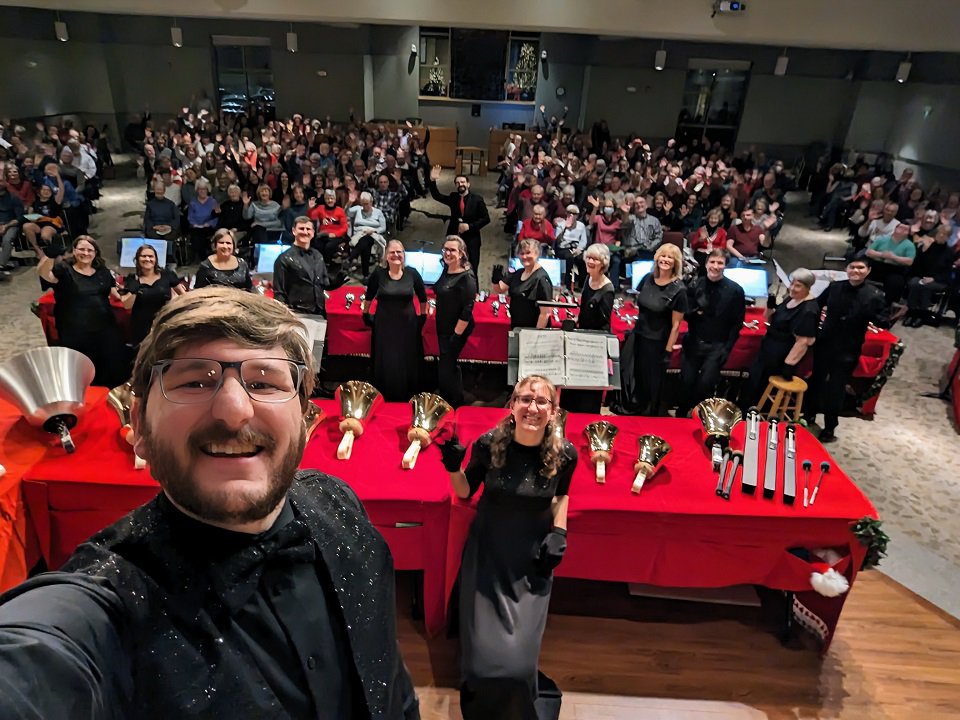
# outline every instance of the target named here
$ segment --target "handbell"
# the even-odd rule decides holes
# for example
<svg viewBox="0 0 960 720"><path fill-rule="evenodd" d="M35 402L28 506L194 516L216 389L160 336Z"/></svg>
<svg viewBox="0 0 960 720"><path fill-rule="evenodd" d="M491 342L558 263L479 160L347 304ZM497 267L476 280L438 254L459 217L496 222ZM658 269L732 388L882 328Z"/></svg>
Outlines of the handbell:
<svg viewBox="0 0 960 720"><path fill-rule="evenodd" d="M355 296L353 292L348 292L345 296L345 309L348 310L351 308L355 300Z"/></svg>
<svg viewBox="0 0 960 720"><path fill-rule="evenodd" d="M666 456L673 448L663 439L654 435L643 435L638 438L638 460L634 467L636 474L632 488L632 492L636 494L641 491L646 480L657 472Z"/></svg>
<svg viewBox="0 0 960 720"><path fill-rule="evenodd" d="M335 395L340 405L340 419L339 430L343 433L343 437L338 447L337 454L338 459L345 460L350 458L355 438L363 434L366 424L375 410L382 402L382 396L376 388L367 382L356 380L351 380L338 386Z"/></svg>
<svg viewBox="0 0 960 720"><path fill-rule="evenodd" d="M707 436L705 440L706 446L711 449L711 456L714 472L719 470L724 450L728 444L732 429L742 418L741 410L732 402L723 398L713 397L704 400L695 407L696 414L700 421Z"/></svg>
<svg viewBox="0 0 960 720"><path fill-rule="evenodd" d="M419 393L410 399L413 417L407 436L410 444L402 459L402 467L409 470L414 467L418 456L421 449L429 444L434 437L449 423L453 420L454 414L452 406L438 395L430 393Z"/></svg>
<svg viewBox="0 0 960 720"><path fill-rule="evenodd" d="M494 300L491 305L493 316L498 318L501 304L498 300Z"/></svg>
<svg viewBox="0 0 960 720"><path fill-rule="evenodd" d="M323 410L314 403L310 402L303 416L305 432L305 438L308 443L318 426L322 423L326 416Z"/></svg>
<svg viewBox="0 0 960 720"><path fill-rule="evenodd" d="M133 397L132 385L128 382L111 389L107 395L107 403L117 414L121 423L121 435L125 441L132 445L134 441L134 437L131 425L131 409ZM134 452L134 468L140 470L146 468L146 461Z"/></svg>
<svg viewBox="0 0 960 720"><path fill-rule="evenodd" d="M608 421L598 421L589 424L583 429L591 452L590 460L596 465L596 480L600 485L605 483L605 467L612 459L612 451L615 439L619 431L617 427Z"/></svg>
<svg viewBox="0 0 960 720"><path fill-rule="evenodd" d="M565 433L566 425L569 414L567 410L558 407L553 421L554 423L554 434L561 440L565 439Z"/></svg>

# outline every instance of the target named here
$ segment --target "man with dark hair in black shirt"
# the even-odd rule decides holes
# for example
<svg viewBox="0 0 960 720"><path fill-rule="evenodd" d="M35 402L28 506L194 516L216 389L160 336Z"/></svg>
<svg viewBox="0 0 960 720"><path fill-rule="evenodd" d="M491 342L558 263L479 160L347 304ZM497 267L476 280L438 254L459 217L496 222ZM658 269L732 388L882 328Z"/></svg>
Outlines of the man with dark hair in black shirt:
<svg viewBox="0 0 960 720"><path fill-rule="evenodd" d="M177 297L162 308L141 346L131 380L135 398L131 413L135 451L147 461L162 491L154 499L80 545L61 572L38 575L0 598L0 717L111 720L125 718L321 718L413 720L420 717L412 684L401 659L396 638L392 557L383 539L371 524L354 492L344 482L316 471L296 472L306 443L305 416L313 383L312 362L301 324L284 306L260 295L211 286Z"/></svg>
<svg viewBox="0 0 960 720"><path fill-rule="evenodd" d="M883 291L867 281L871 268L863 251L849 259L846 269L848 279L831 283L817 298L823 320L817 341L814 347L814 367L804 408L804 419L811 425L820 411L824 416L824 427L817 438L823 443L836 441L835 430L846 393L845 389L858 363L864 339L870 323L880 323L885 319L886 307Z"/></svg>
<svg viewBox="0 0 960 720"><path fill-rule="evenodd" d="M741 286L723 275L728 256L725 250L717 249L710 252L706 260L706 275L695 280L688 286L688 310L686 316L688 331L682 342L681 369L681 397L676 413L676 417L686 417L693 406L714 393L723 368L739 336L745 314L745 295Z"/></svg>
<svg viewBox="0 0 960 720"><path fill-rule="evenodd" d="M322 253L311 247L314 231L313 221L304 215L294 220L294 245L275 260L273 286L274 298L298 313L326 316L324 289L331 285Z"/></svg>
<svg viewBox="0 0 960 720"><path fill-rule="evenodd" d="M441 176L442 168L438 165L432 168L428 180L428 189L434 200L447 206L451 213L446 234L460 236L467 246L469 262L476 278L479 270L481 239L481 229L491 222L483 197L470 191L470 181L466 175L458 174L454 179L456 191L443 196L437 188L437 183Z"/></svg>

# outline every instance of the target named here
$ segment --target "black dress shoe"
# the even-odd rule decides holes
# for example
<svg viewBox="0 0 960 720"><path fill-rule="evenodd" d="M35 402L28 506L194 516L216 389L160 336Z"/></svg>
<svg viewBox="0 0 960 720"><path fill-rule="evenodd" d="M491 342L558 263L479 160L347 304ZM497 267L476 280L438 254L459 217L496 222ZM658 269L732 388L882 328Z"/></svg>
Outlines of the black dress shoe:
<svg viewBox="0 0 960 720"><path fill-rule="evenodd" d="M835 442L837 438L833 431L828 430L824 430L818 435L818 439L821 444L825 444Z"/></svg>

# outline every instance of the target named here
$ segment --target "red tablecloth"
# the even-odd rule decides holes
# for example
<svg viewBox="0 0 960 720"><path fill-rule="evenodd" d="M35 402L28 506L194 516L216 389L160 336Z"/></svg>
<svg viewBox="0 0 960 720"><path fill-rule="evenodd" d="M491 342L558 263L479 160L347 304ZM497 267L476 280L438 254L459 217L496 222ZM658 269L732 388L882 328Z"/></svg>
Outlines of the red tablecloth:
<svg viewBox="0 0 960 720"><path fill-rule="evenodd" d="M960 372L957 371L957 366L960 365L960 348L955 353L951 362L948 368L948 378L952 378L951 384L948 390L951 395L951 401L953 412L955 427L960 428Z"/></svg>
<svg viewBox="0 0 960 720"><path fill-rule="evenodd" d="M749 583L793 592L812 605L823 605L826 599L811 593L810 576L812 569L825 570L826 566L811 565L787 550L791 548L835 548L844 558L837 567L852 583L866 551L850 532L850 523L865 516L876 517L876 511L866 497L836 465L824 481L814 507L803 508L802 499L791 506L782 503L779 492L774 501L741 493L738 480L729 502L715 496L716 476L712 471L699 422L683 419L608 417L620 428L605 485L598 485L582 432L585 425L601 416L569 414L565 435L576 445L581 456L571 485L568 522L569 546L558 575L598 580L642 583L667 587L718 587ZM638 435L655 434L664 438L673 448L659 472L648 480L641 494L631 494ZM448 545L447 586L449 592L457 574L462 548L476 504L455 500L452 507ZM503 409L463 407L457 413L457 431L461 441L468 445L505 415ZM798 474L801 460L810 458L815 469L829 455L810 433L799 427L797 433ZM845 597L841 596L817 611L827 628L824 639L827 646ZM743 424L738 425L731 447L742 449ZM778 489L782 492L782 469Z"/></svg>
<svg viewBox="0 0 960 720"><path fill-rule="evenodd" d="M415 467L409 471L401 469L401 459L408 446L407 433L411 418L411 405L404 403L383 403L362 435L356 439L351 457L347 462L338 460L335 453L343 435L339 431L339 405L333 400L317 401L328 417L318 428L306 448L301 467L314 468L343 479L357 492L374 524L390 545L397 570L423 570L425 623L429 633L439 632L445 623L444 578L449 511L449 477L441 465L437 448L430 446L422 450Z"/></svg>
<svg viewBox="0 0 960 720"><path fill-rule="evenodd" d="M356 444L350 461L336 460L336 448L340 440L337 405L332 401L317 401L327 416L307 445L301 467L318 469L346 480L357 493L373 522L390 546L397 569L424 571L424 611L428 632L438 632L444 625L443 592L449 508L448 477L435 455L437 448L426 448L413 471L401 470L400 459L407 446L406 432L411 416L410 405L385 403ZM50 449L23 477L23 494L38 542L38 552L52 569L61 566L79 543L153 497L159 488L147 470L134 470L131 447L120 437L118 416L105 404L105 389L96 388L87 396L92 406L73 432L78 451L70 456L58 447ZM46 441L41 432L35 440ZM22 574L12 584L23 580Z"/></svg>

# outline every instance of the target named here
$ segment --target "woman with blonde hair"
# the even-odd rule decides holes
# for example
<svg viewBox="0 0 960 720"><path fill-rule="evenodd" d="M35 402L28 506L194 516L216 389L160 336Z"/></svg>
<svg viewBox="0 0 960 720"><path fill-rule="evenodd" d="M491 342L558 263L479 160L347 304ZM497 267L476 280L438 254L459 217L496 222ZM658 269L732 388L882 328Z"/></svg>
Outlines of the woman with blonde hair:
<svg viewBox="0 0 960 720"><path fill-rule="evenodd" d="M463 553L460 574L460 616L462 680L460 703L464 720L558 717L559 707L555 685L536 668L549 605L554 571L566 551L566 530L569 487L578 458L574 445L557 433L557 389L546 378L533 375L518 381L508 403L510 414L474 442L468 467L461 469L466 450L453 438L440 448L456 496L470 499L483 484L484 490ZM539 694L549 687L552 698Z"/></svg>
<svg viewBox="0 0 960 720"><path fill-rule="evenodd" d="M636 302L639 312L636 324L625 340L621 355L621 403L610 409L619 414L660 415L661 393L664 378L678 337L680 324L687 309L686 287L681 279L683 262L680 249L672 244L664 244L655 252L653 270L641 280L637 291Z"/></svg>

